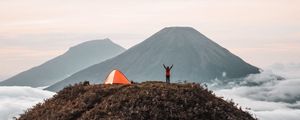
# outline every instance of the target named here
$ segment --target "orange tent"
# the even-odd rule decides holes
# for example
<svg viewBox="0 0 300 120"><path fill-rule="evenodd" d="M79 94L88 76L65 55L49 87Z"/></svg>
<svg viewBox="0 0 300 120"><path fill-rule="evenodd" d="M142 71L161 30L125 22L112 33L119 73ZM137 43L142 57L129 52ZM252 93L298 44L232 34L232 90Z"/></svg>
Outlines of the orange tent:
<svg viewBox="0 0 300 120"><path fill-rule="evenodd" d="M118 70L113 70L107 77L104 83L105 84L131 84L130 82L122 72Z"/></svg>

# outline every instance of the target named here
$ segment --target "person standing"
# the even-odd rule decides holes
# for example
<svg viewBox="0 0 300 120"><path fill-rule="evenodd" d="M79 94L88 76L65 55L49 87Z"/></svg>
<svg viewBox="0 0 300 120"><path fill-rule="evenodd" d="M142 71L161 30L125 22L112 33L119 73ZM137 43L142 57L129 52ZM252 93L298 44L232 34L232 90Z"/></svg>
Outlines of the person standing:
<svg viewBox="0 0 300 120"><path fill-rule="evenodd" d="M170 66L165 66L163 63L163 68L164 66L166 73L165 71L166 75L166 83L170 83L171 70L173 66L173 64Z"/></svg>

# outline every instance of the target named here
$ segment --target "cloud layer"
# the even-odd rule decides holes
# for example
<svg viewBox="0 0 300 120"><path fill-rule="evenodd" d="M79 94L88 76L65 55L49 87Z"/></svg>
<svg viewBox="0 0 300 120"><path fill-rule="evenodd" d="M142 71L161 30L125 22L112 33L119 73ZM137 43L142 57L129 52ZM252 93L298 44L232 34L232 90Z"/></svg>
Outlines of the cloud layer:
<svg viewBox="0 0 300 120"><path fill-rule="evenodd" d="M300 73L300 65L294 63L292 64L275 64L271 66L265 71L260 74L248 76L243 82L237 83L231 83L229 87L229 84L226 89L220 88L215 88L215 93L219 96L224 96L225 99L233 99L237 103L244 108L251 108L250 112L256 114L254 115L262 120L298 120L300 117L300 93L299 89L300 83L300 75L296 73ZM278 76L275 76L274 74L283 76L287 79L281 80L277 80Z"/></svg>
<svg viewBox="0 0 300 120"><path fill-rule="evenodd" d="M27 109L38 103L43 101L45 99L50 97L54 95L54 93L52 92L46 91L36 88L27 87L15 86L1 86L0 89L0 118L4 120L9 120L13 118L13 117L17 117Z"/></svg>

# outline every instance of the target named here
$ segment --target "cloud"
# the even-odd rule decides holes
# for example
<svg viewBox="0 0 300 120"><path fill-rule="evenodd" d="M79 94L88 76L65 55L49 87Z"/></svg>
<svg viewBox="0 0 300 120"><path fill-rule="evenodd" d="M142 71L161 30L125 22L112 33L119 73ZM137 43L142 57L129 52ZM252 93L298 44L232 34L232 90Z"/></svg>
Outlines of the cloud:
<svg viewBox="0 0 300 120"><path fill-rule="evenodd" d="M296 120L300 118L300 93L299 89L300 83L300 64L292 63L290 64L276 64L269 66L267 70L266 70L260 74L251 75L247 77L241 82L231 83L224 87L220 88L214 88L215 92L218 96L222 96L226 99L232 99L246 110L245 108L251 108L250 112L256 114L254 115L263 120ZM282 75L287 79L281 80L277 80L278 76L276 75Z"/></svg>
<svg viewBox="0 0 300 120"><path fill-rule="evenodd" d="M267 69L271 70L276 74L280 75L289 79L300 78L300 63L292 63L284 64L280 63L276 63L274 64L273 64L267 67Z"/></svg>
<svg viewBox="0 0 300 120"><path fill-rule="evenodd" d="M0 118L3 119L8 120L14 118L12 117L17 117L27 109L38 103L43 101L45 99L50 97L54 95L54 93L52 92L46 91L36 88L27 87L15 86L1 86L0 89Z"/></svg>
<svg viewBox="0 0 300 120"><path fill-rule="evenodd" d="M262 120L299 120L300 114L300 110L288 109L277 109L279 110L269 111L260 111L256 112L256 115Z"/></svg>
<svg viewBox="0 0 300 120"><path fill-rule="evenodd" d="M242 96L244 97L237 95L233 95L236 93L231 93L230 90L226 91L221 91L215 91L215 93L219 96L225 96L225 99L233 99L234 102L243 107L244 109L245 110L255 115L253 116L262 120L298 120L300 116L300 114L299 103L295 104L291 104L282 102L277 102L265 101L255 100ZM290 106L298 106L298 108L293 108ZM247 108L251 108L251 110L248 110L244 108Z"/></svg>

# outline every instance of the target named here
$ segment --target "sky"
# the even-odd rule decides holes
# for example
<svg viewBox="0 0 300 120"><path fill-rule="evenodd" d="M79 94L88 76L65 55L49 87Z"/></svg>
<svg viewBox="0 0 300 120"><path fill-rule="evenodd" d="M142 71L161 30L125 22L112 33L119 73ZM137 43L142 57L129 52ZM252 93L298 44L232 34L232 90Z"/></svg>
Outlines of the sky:
<svg viewBox="0 0 300 120"><path fill-rule="evenodd" d="M63 53L70 47L88 40L109 38L116 43L126 48L128 48L144 40L156 32L165 27L174 26L189 26L194 28L222 46L226 48L246 61L256 66L263 68L273 64L284 63L300 63L300 13L300 0L125 0L35 0L0 0L0 81L8 78L18 73L38 65Z"/></svg>

